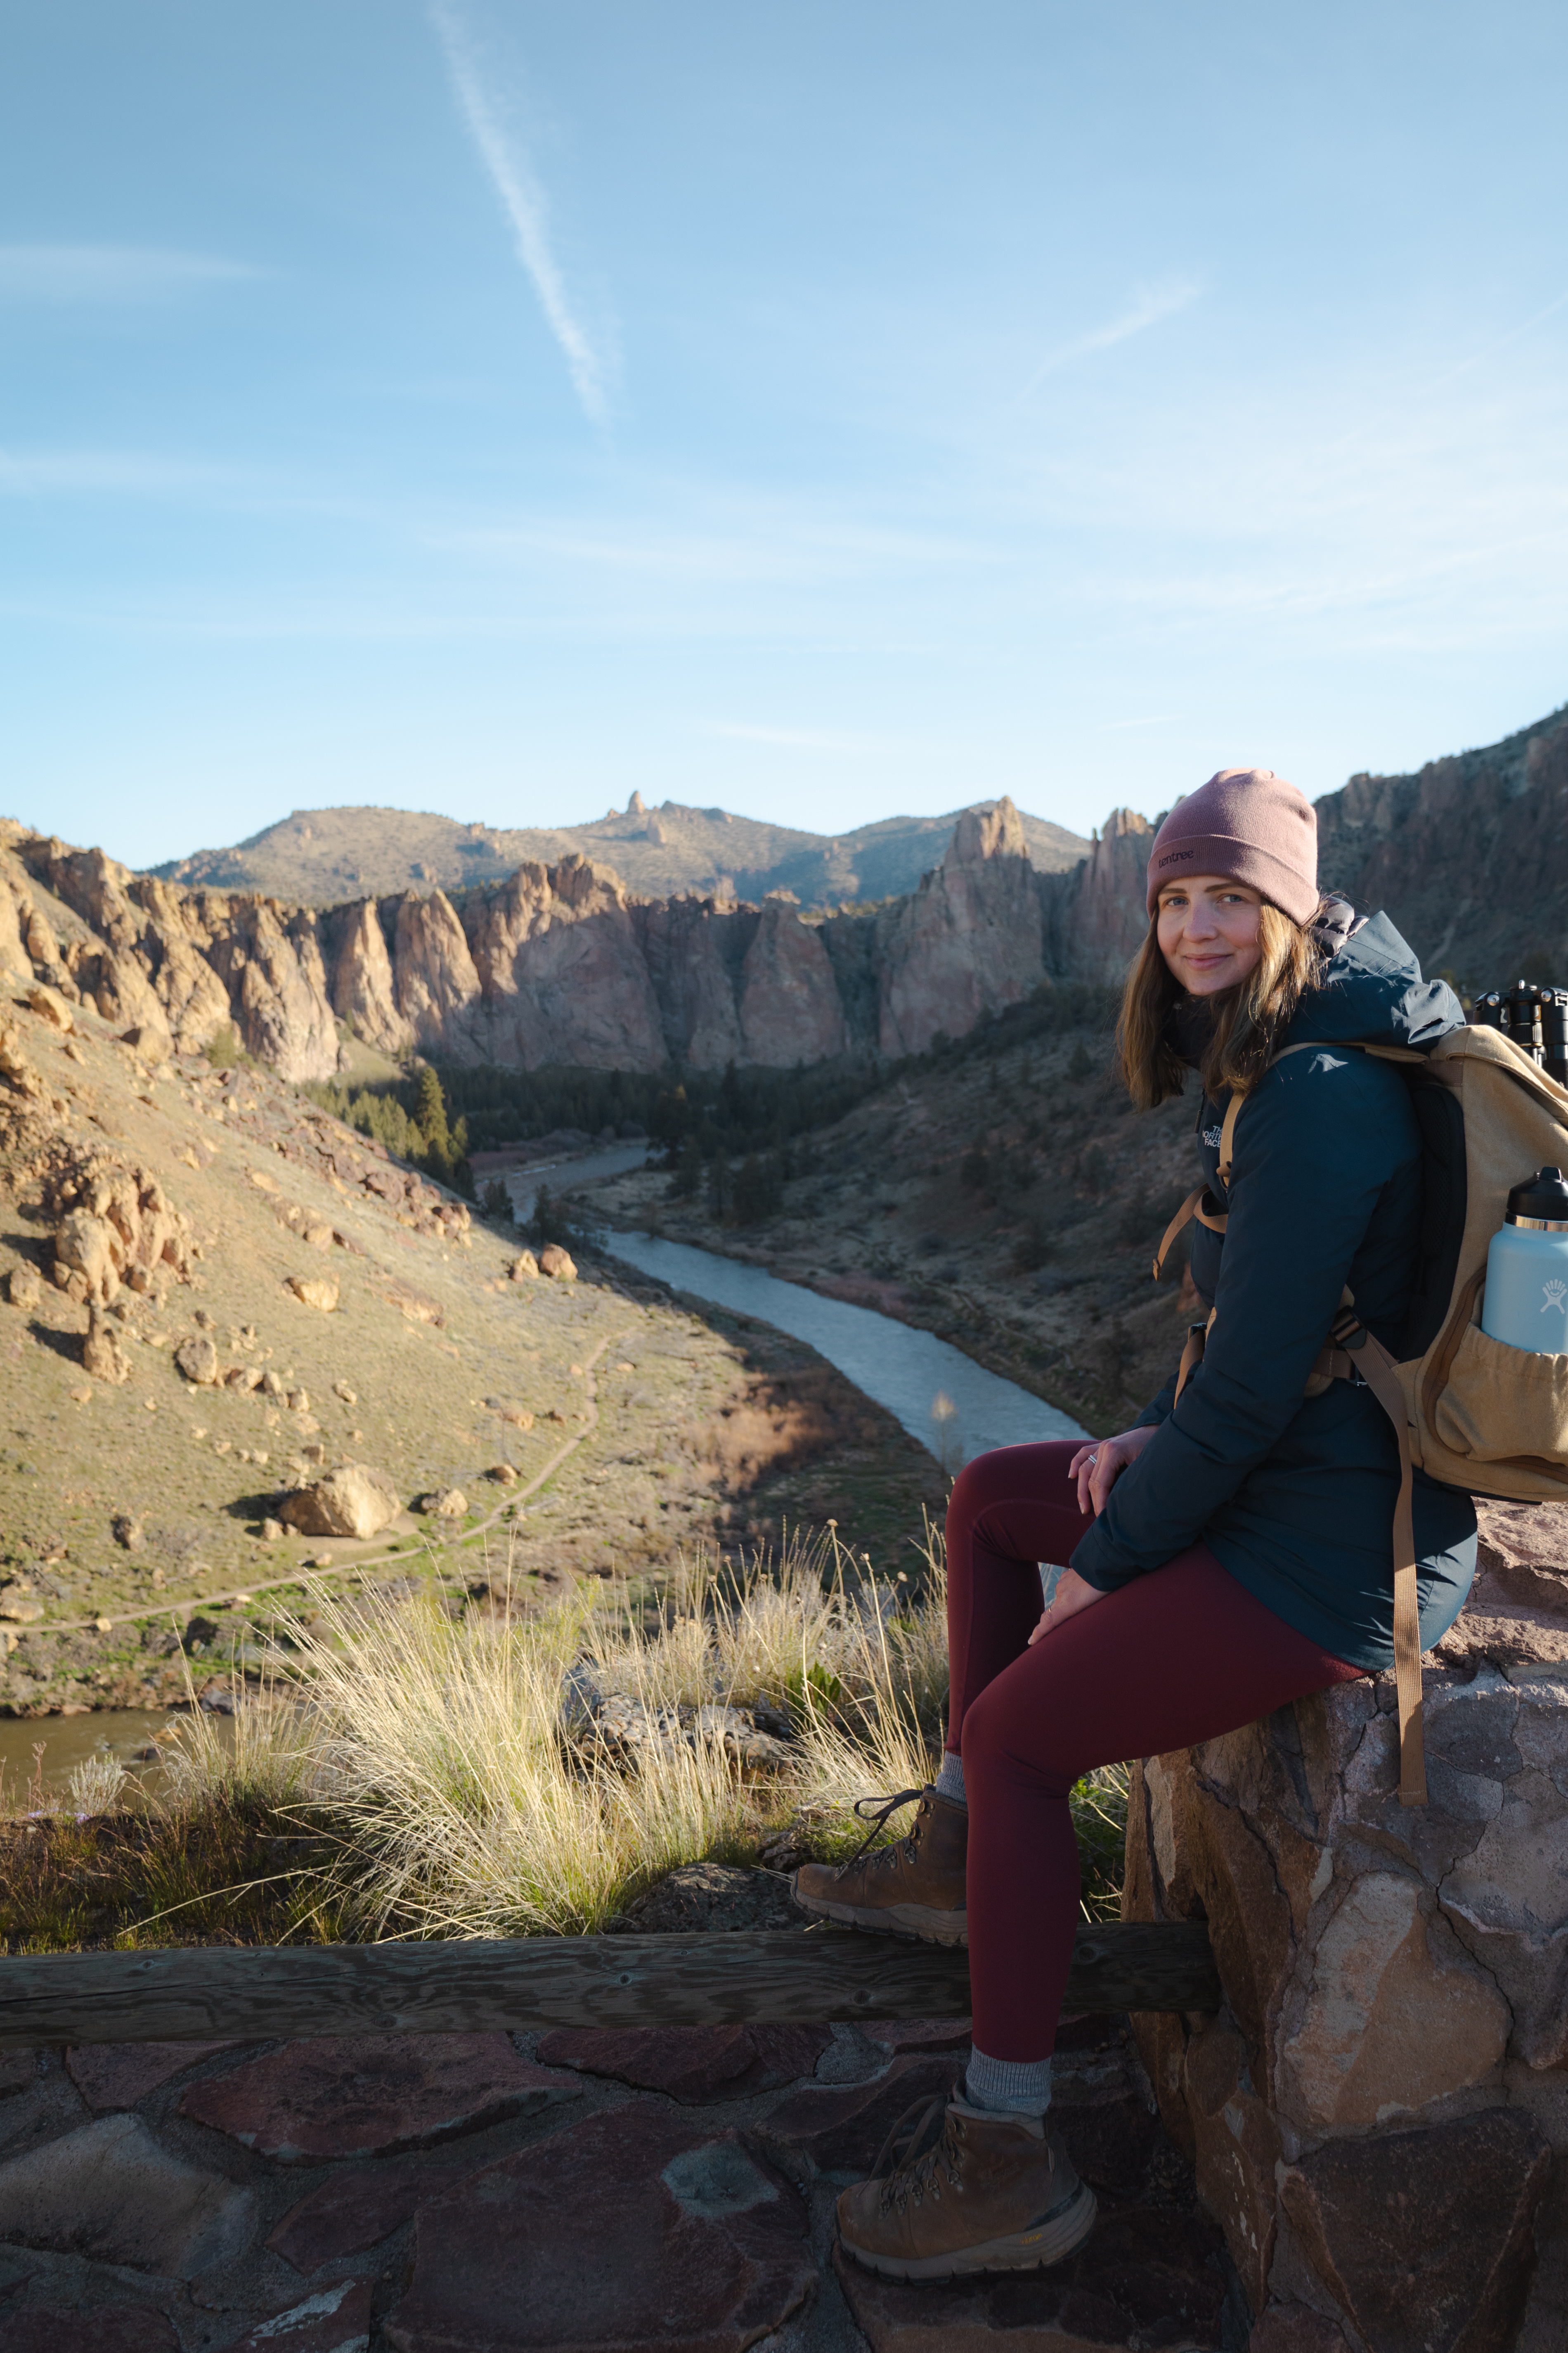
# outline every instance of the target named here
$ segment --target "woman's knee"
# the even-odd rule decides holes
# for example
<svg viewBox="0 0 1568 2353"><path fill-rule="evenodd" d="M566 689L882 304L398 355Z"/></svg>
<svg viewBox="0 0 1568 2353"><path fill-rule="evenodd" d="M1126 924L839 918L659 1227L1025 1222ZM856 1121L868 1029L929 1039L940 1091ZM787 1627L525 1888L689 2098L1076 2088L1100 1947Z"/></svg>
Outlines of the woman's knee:
<svg viewBox="0 0 1568 2353"><path fill-rule="evenodd" d="M1053 1504L1065 1490L1068 1465L1075 1450L1073 1441L1048 1441L1032 1445L994 1449L973 1458L959 1473L950 1495L947 1519L972 1524L995 1504L1025 1493Z"/></svg>
<svg viewBox="0 0 1568 2353"><path fill-rule="evenodd" d="M984 1791L987 1786L1023 1785L1040 1795L1064 1796L1079 1776L1070 1760L1056 1753L1061 1744L1052 1736L1055 1711L1037 1686L1039 1677L1007 1673L999 1676L965 1706L961 1731L961 1749L967 1792ZM1034 1653L1029 1654L1030 1664L1039 1664Z"/></svg>
<svg viewBox="0 0 1568 2353"><path fill-rule="evenodd" d="M999 1677L976 1695L964 1711L962 1731L962 1751L966 1780L972 1769L983 1778L999 1764L1014 1761L1016 1746L1014 1706L1003 1688L1005 1677Z"/></svg>

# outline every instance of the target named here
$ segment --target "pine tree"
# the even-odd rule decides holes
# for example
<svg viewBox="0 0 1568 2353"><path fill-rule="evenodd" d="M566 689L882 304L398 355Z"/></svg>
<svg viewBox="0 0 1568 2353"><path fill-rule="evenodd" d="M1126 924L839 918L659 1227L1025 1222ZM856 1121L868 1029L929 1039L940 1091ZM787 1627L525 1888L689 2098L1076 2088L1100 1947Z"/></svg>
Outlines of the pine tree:
<svg viewBox="0 0 1568 2353"><path fill-rule="evenodd" d="M419 1075L415 1118L427 1152L439 1152L444 1158L449 1155L449 1140L446 1101L437 1073L433 1067L426 1065Z"/></svg>

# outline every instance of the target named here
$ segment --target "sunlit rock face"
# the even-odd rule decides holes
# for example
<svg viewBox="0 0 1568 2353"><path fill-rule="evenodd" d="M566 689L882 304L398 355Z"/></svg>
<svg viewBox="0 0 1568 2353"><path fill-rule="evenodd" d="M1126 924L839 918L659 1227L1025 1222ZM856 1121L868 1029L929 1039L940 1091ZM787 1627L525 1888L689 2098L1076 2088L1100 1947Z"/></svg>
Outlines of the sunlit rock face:
<svg viewBox="0 0 1568 2353"><path fill-rule="evenodd" d="M1016 808L1005 797L991 812L965 812L940 863L910 898L895 902L878 924L877 958L881 997L879 1045L889 1056L924 1051L939 1031L960 1037L984 1014L1020 1001L1044 978L1044 934L1039 893Z"/></svg>
<svg viewBox="0 0 1568 2353"><path fill-rule="evenodd" d="M1144 820L1116 812L1088 861L1067 876L1037 874L1014 804L1005 799L961 817L939 864L912 893L868 913L805 921L788 892L751 905L728 892L659 900L634 899L616 874L575 854L449 895L438 888L317 909L138 876L96 850L79 851L13 825L0 831L0 967L83 997L116 1026L197 1051L231 1021L246 1050L292 1080L322 1079L337 1071L343 1032L386 1054L529 1069L550 1063L637 1070L811 1064L854 1053L894 1056L924 1050L940 1031L955 1037L1060 976L1113 976L1141 934Z"/></svg>
<svg viewBox="0 0 1568 2353"><path fill-rule="evenodd" d="M1133 1776L1124 1917L1207 1916L1226 2000L1215 2021L1148 2016L1134 2024L1167 2127L1194 2158L1201 2194L1223 2229L1262 2331L1255 2344L1291 2346L1299 2309L1332 2320L1351 2345L1509 2348L1559 2343L1568 2274L1568 2220L1556 2179L1568 2142L1568 1506L1481 1505L1480 1569L1470 1604L1426 1668L1429 1806L1406 1810L1397 1802L1397 1733L1392 1677L1347 1683L1198 1749L1144 1759Z"/></svg>

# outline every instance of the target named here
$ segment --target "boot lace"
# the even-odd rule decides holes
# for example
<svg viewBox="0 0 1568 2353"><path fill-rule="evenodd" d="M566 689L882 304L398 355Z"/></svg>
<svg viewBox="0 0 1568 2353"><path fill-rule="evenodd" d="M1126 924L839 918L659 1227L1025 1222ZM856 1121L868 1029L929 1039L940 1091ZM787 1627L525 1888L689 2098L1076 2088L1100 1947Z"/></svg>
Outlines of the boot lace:
<svg viewBox="0 0 1568 2353"><path fill-rule="evenodd" d="M963 2151L965 2136L964 2119L952 2112L943 2094L930 2105L905 2143L907 2152L883 2181L879 2196L879 2210L885 2216L890 2210L902 2214L909 2204L941 2201L943 2183L957 2195L963 2194ZM941 2135L931 2141L929 2132L938 2110L945 2111Z"/></svg>
<svg viewBox="0 0 1568 2353"><path fill-rule="evenodd" d="M837 1876L843 1878L857 1866L889 1818L910 1801L924 1799L924 1789L912 1787L884 1799L867 1798L856 1801L853 1811L858 1819L870 1820L870 1826L858 1849L839 1869ZM874 1858L870 1868L886 1867L894 1860L901 1846L906 1861L914 1862L917 1853L924 1809L922 1804L904 1839L894 1841ZM868 1818L868 1808L878 1809Z"/></svg>

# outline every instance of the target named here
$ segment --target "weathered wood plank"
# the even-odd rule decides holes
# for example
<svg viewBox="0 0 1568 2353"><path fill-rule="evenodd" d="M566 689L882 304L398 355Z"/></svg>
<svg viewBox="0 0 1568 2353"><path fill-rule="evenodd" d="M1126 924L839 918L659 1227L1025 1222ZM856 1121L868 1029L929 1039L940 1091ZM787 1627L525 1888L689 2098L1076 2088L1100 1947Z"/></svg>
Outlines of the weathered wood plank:
<svg viewBox="0 0 1568 2353"><path fill-rule="evenodd" d="M966 1952L833 1931L763 1934L510 1940L279 1948L199 1948L0 1958L0 2049L49 2044L611 2026L964 2016L971 2008ZM1205 1926L1200 1924L1113 1924L1079 1929L1066 2002L1070 2010L1213 2010L1220 1999Z"/></svg>

